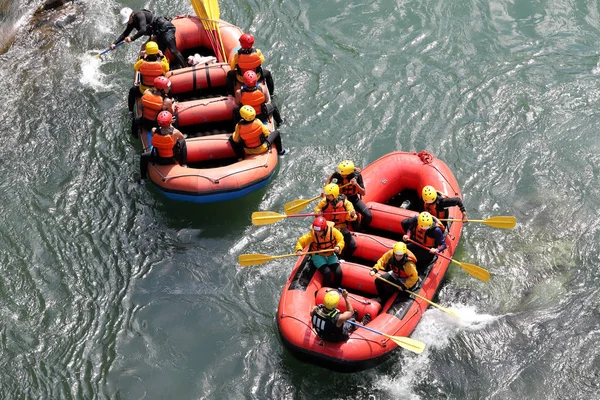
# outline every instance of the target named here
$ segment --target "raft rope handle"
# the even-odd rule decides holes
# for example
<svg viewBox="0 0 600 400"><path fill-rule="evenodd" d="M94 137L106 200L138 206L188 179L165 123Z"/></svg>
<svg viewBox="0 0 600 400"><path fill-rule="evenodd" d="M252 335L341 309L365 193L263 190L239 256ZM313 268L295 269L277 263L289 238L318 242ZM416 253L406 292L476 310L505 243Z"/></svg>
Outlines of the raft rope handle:
<svg viewBox="0 0 600 400"><path fill-rule="evenodd" d="M167 182L169 180L177 178L194 176L196 177L203 178L209 181L214 184L218 184L222 179L244 172L259 168L268 168L268 162L267 156L270 151L265 154L265 162L261 165L256 166L247 168L240 171L232 172L234 173L227 174L215 179L199 174L189 173L171 176L165 176L158 170L154 164L150 164L157 172L160 175L163 182Z"/></svg>
<svg viewBox="0 0 600 400"><path fill-rule="evenodd" d="M204 64L198 64L191 67L193 72L195 72L201 69L206 69L206 70L219 68L220 69L224 69L224 65L225 66L229 64L222 62L216 62L218 63ZM190 70L179 69L171 71L171 76L174 76L188 73L191 71Z"/></svg>

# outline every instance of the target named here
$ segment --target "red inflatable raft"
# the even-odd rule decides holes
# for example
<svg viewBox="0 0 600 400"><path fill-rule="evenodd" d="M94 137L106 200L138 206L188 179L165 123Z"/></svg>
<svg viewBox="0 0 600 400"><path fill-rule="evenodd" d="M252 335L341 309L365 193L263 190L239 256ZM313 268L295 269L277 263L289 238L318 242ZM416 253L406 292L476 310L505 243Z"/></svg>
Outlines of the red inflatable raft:
<svg viewBox="0 0 600 400"><path fill-rule="evenodd" d="M427 153L394 152L380 158L362 170L367 195L363 199L372 212L373 220L367 233L352 233L358 246L351 260L340 262L343 272L342 287L350 291L349 299L358 313L358 322L367 313L371 313L372 321L366 326L389 335L409 337L429 304L419 299L395 294L383 305L372 299L377 296L374 280L368 273L376 261L398 241L403 233L400 221L421 211L423 206L418 196L424 186L431 185L448 196L461 196L457 182L446 164ZM312 268L307 256L298 260L283 290L278 308L277 323L284 344L298 357L325 367L342 371L353 371L365 369L381 363L389 353L397 348L396 344L386 337L361 328L355 330L347 341L340 343L326 342L319 338L311 324L309 312L315 305L321 303L326 292L334 289L322 287L322 275ZM420 277L418 286L411 291L428 299L433 298L447 270L449 261L438 256ZM452 257L460 238L462 224L449 224L446 240L448 249L442 254ZM461 214L457 207L451 207L449 218L461 218ZM410 200L412 206L408 209L398 207L405 200ZM338 308L344 312L344 303L340 302Z"/></svg>
<svg viewBox="0 0 600 400"><path fill-rule="evenodd" d="M181 16L170 21L175 25L177 47L185 57L198 53L204 56L217 56L218 63L201 64L171 71L166 75L171 80L171 94L186 101L178 101L174 109L175 126L187 135L187 168L177 164L171 165L148 164L148 178L165 196L177 200L199 203L208 203L236 199L266 186L274 175L278 165L278 157L275 149L261 155L246 155L239 161L227 140L234 130L233 110L236 105L234 97L227 94L226 77L230 67L213 48L213 42L199 19L193 16ZM240 28L219 20L220 36L227 59L233 58L243 32ZM140 135L144 151L150 151L152 134L150 130L142 128ZM137 99L137 115L141 115L141 101ZM270 131L276 129L270 120L267 125ZM172 60L172 55L167 51L166 56Z"/></svg>

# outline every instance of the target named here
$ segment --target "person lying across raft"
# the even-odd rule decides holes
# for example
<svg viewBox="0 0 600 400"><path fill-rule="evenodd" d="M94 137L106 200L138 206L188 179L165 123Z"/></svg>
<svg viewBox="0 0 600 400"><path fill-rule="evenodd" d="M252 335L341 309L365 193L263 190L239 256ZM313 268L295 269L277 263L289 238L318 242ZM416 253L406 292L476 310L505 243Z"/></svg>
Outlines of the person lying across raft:
<svg viewBox="0 0 600 400"><path fill-rule="evenodd" d="M275 130L271 133L261 120L256 118L256 112L253 106L241 106L240 113L242 118L235 127L235 131L229 140L236 153L239 158L243 158L243 154L262 154L267 152L273 143L276 147L280 156L287 154L288 150L283 148L279 131Z"/></svg>
<svg viewBox="0 0 600 400"><path fill-rule="evenodd" d="M407 242L409 239L430 249L426 250L419 246L412 243L408 243L408 248L416 257L418 261L417 269L422 274L438 252L444 251L447 247L444 232L444 225L436 218L426 211L419 214L405 219L401 221L402 227L406 233L403 237L403 241Z"/></svg>
<svg viewBox="0 0 600 400"><path fill-rule="evenodd" d="M183 166L186 166L187 153L187 149L184 135L177 129L172 126L172 114L166 110L158 114L157 120L159 128L152 128L153 135L151 141L153 147L152 151L146 152L141 155L140 162L141 178L145 179L147 176L148 162L152 162L160 165L166 165L178 163Z"/></svg>
<svg viewBox="0 0 600 400"><path fill-rule="evenodd" d="M428 212L433 216L439 219L447 219L449 215L448 207L458 206L462 214L462 222L466 223L468 220L466 210L460 197L448 197L439 192L432 186L429 185L422 188L422 196L421 196L424 203L424 211ZM448 222L443 222L446 227Z"/></svg>
<svg viewBox="0 0 600 400"><path fill-rule="evenodd" d="M379 259L370 272L370 276L374 276L380 271L385 271L382 278L398 285L404 290L413 288L418 281L418 273L416 267L417 258L414 255L407 247L404 242L397 242L392 249L387 252ZM380 279L375 278L375 284L379 297L378 301L383 305L397 289L393 286Z"/></svg>
<svg viewBox="0 0 600 400"><path fill-rule="evenodd" d="M311 255L311 261L313 266L322 272L323 276L323 286L336 288L340 286L342 281L342 272L337 255L343 250L345 244L343 235L339 230L329 225L324 217L320 216L315 219L312 224L312 228L309 232L298 239L295 247L295 251L299 256L302 255L302 249L309 245L309 251L314 251L331 249L331 252L327 252ZM331 278L332 272L335 277Z"/></svg>

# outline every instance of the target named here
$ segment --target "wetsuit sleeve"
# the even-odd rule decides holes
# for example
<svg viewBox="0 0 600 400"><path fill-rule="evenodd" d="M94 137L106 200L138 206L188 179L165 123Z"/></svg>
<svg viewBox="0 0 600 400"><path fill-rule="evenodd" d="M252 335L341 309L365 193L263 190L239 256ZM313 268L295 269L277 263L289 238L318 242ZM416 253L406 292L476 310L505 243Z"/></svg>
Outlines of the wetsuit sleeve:
<svg viewBox="0 0 600 400"><path fill-rule="evenodd" d="M461 212L465 212L465 209L462 200L458 197L452 197L450 198L444 198L440 200L439 205L440 208L446 208L454 206L458 206Z"/></svg>
<svg viewBox="0 0 600 400"><path fill-rule="evenodd" d="M443 232L440 228L436 228L434 231L435 243L436 243L438 252L440 252L446 249L447 247Z"/></svg>
<svg viewBox="0 0 600 400"><path fill-rule="evenodd" d="M113 43L114 44L116 44L122 41L130 34L134 27L133 22L130 24L128 24L125 30Z"/></svg>
<svg viewBox="0 0 600 400"><path fill-rule="evenodd" d="M146 13L142 11L135 12L134 18L133 25L137 22L137 32L130 40L134 41L140 37L146 35L150 36L152 33L152 28L149 24L150 21L147 21L146 17Z"/></svg>
<svg viewBox="0 0 600 400"><path fill-rule="evenodd" d="M314 241L314 238L311 230L308 233L299 238L296 244L295 248L295 252L302 249L310 244Z"/></svg>
<svg viewBox="0 0 600 400"><path fill-rule="evenodd" d="M359 186L360 186L363 191L365 191L365 187L362 175L359 172L356 177L356 181Z"/></svg>
<svg viewBox="0 0 600 400"><path fill-rule="evenodd" d="M385 266L391 257L393 253L393 250L391 250L387 252L382 256L381 256L373 268L382 271L386 271Z"/></svg>
<svg viewBox="0 0 600 400"><path fill-rule="evenodd" d="M336 247L337 245L340 249L340 254L343 249L344 249L345 245L343 235L339 230L335 228L331 228L333 231L333 235L336 242Z"/></svg>
<svg viewBox="0 0 600 400"><path fill-rule="evenodd" d="M401 221L401 225L406 235L409 235L412 228L416 222L417 217L408 217L410 218L406 218Z"/></svg>
<svg viewBox="0 0 600 400"><path fill-rule="evenodd" d="M411 288L417 283L418 279L418 274L415 263L411 261L407 261L404 265L404 271L407 275L407 276L403 282L406 288L410 289Z"/></svg>

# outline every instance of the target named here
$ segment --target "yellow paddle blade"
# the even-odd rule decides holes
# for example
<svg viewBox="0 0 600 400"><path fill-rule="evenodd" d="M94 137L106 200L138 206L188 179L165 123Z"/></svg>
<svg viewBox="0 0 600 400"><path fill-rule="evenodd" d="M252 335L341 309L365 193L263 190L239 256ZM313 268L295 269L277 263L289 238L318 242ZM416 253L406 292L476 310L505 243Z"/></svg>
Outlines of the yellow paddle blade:
<svg viewBox="0 0 600 400"><path fill-rule="evenodd" d="M269 255L261 254L243 254L238 257L238 263L242 266L248 266L261 264L268 261L280 258L295 256L297 256L294 252L293 254L289 254L273 256Z"/></svg>
<svg viewBox="0 0 600 400"><path fill-rule="evenodd" d="M457 264L463 268L466 272L478 279L485 282L488 282L490 278L490 272L485 269L476 265L457 261L452 259L451 261Z"/></svg>
<svg viewBox="0 0 600 400"><path fill-rule="evenodd" d="M204 0L206 10L207 10L208 17L213 20L217 20L220 19L220 9L218 4L218 0Z"/></svg>
<svg viewBox="0 0 600 400"><path fill-rule="evenodd" d="M511 229L515 227L516 223L516 218L513 216L494 216L480 222L486 225L497 228L507 229Z"/></svg>
<svg viewBox="0 0 600 400"><path fill-rule="evenodd" d="M284 211L286 215L293 215L298 213L304 209L308 204L322 197L318 196L311 199L301 199L295 200L285 204L284 207Z"/></svg>
<svg viewBox="0 0 600 400"><path fill-rule="evenodd" d="M397 336L393 336L383 333L381 334L390 339L399 346L405 349L413 352L417 354L421 354L425 348L425 343L417 340L406 337Z"/></svg>
<svg viewBox="0 0 600 400"><path fill-rule="evenodd" d="M252 224L258 226L272 224L288 216L270 211L258 211L252 213Z"/></svg>
<svg viewBox="0 0 600 400"><path fill-rule="evenodd" d="M506 229L511 229L515 227L516 223L516 218L513 216L496 216L481 220L473 220L469 219L469 222L478 222L492 227ZM441 219L441 221L460 222L462 221L457 219Z"/></svg>

